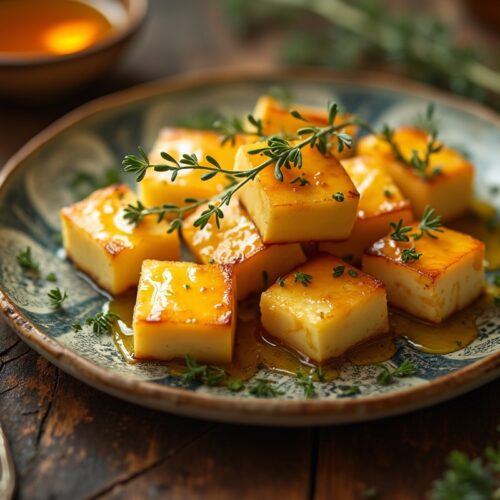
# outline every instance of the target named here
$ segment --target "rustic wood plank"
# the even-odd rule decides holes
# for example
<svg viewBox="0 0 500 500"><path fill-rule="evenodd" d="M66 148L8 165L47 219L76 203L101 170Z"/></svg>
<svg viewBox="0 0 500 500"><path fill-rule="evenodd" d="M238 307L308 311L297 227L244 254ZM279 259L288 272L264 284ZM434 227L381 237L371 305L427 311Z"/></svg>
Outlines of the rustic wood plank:
<svg viewBox="0 0 500 500"><path fill-rule="evenodd" d="M312 431L307 429L283 429L225 425L217 425L214 429L184 448L174 457L170 457L131 481L118 484L112 489L103 493L102 498L148 498L163 497L175 499L194 499L198 498L220 500L228 499L283 498L290 500L300 500L308 498L309 492L311 454L312 450Z"/></svg>
<svg viewBox="0 0 500 500"><path fill-rule="evenodd" d="M497 426L500 422L500 379L470 394L434 407L398 417L361 424L321 429L317 471L316 496L318 500L337 498L349 500L359 499L362 491L375 486L384 500L418 500L424 498L434 481L444 470L446 457L451 450L458 449L474 454L481 454L487 445L498 441Z"/></svg>

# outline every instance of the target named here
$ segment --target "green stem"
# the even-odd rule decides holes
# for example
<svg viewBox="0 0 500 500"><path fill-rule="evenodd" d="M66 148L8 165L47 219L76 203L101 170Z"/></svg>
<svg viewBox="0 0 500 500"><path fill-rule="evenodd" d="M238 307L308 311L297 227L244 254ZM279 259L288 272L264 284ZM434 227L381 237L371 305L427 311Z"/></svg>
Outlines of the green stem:
<svg viewBox="0 0 500 500"><path fill-rule="evenodd" d="M354 33L384 50L391 50L394 38L398 36L396 30L389 25L377 24L373 30L373 21L370 16L358 9L340 0L269 0L275 4L281 6L293 6L309 10L319 15L330 22ZM500 73L476 61L472 61L460 69L468 80L476 85L495 93L500 94ZM435 44L422 38L413 39L413 47L416 58L425 63L440 67L442 71L449 72L436 55Z"/></svg>

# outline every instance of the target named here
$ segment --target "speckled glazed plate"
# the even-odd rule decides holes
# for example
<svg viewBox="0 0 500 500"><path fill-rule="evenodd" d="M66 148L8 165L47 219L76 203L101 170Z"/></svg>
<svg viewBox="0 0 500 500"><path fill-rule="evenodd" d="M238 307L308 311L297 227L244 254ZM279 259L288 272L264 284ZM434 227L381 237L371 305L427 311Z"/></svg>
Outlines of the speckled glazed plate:
<svg viewBox="0 0 500 500"><path fill-rule="evenodd" d="M500 118L484 108L408 82L364 73L339 76L324 72L302 71L283 73L195 76L147 85L91 102L58 121L32 140L10 160L0 173L0 305L10 324L27 343L63 370L101 390L139 404L175 413L223 421L278 425L309 425L360 421L405 412L451 398L488 382L500 374L500 311L495 309L478 320L480 336L466 348L448 355L434 355L414 350L402 339L397 340L397 352L389 363L396 367L405 359L412 359L417 373L387 387L375 383L378 367L345 364L337 381L317 384L317 398L305 401L302 389L293 378L263 370L257 376L273 380L284 394L276 399L257 399L246 390L235 394L224 388L211 388L194 384L183 384L160 363L126 364L109 336L96 336L90 331L73 332L71 325L99 311L107 299L96 291L58 252L59 208L76 200L68 186L76 170L97 174L119 163L124 154L134 152L137 145L150 146L159 129L201 108L214 106L225 112L238 113L250 110L258 96L274 85L285 85L305 103L321 105L333 100L376 125L385 122L397 124L414 117L430 100L436 103L444 140L451 144L463 144L465 140L478 171L477 190L480 197L488 198L488 185L500 185L498 150L500 139ZM55 312L48 306L47 293L53 285L42 280L27 280L16 263L15 255L27 245L31 246L34 256L44 269L56 272L59 286L70 292L63 312ZM341 386L358 385L362 393L354 397L341 397Z"/></svg>

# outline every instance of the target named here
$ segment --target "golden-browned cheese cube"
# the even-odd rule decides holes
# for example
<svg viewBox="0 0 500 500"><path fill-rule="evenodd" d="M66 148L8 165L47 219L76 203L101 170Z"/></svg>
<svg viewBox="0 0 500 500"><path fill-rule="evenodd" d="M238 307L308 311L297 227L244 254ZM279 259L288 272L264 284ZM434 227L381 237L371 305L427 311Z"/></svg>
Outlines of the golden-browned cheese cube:
<svg viewBox="0 0 500 500"><path fill-rule="evenodd" d="M198 362L211 363L229 363L232 358L236 320L236 302L232 266L210 265L201 265L189 262L168 262L152 260L147 260L143 263L133 316L134 348L135 357L139 359L169 360L189 355Z"/></svg>
<svg viewBox="0 0 500 500"><path fill-rule="evenodd" d="M267 136L282 134L286 136L295 136L298 129L308 126L324 127L329 125L328 118L328 113L326 109L292 104L288 106L284 106L276 99L265 94L258 99L254 112L254 117L262 119L263 130L263 134ZM337 142L336 138L332 138L332 154L338 158L346 158L352 156L353 152L351 148L344 148L342 152L338 152L336 146ZM345 113L341 113L337 115L334 123L337 125L349 121L351 116ZM357 132L357 125L350 125L341 131L354 137ZM290 114L291 110L298 111L305 121L295 117Z"/></svg>
<svg viewBox="0 0 500 500"><path fill-rule="evenodd" d="M280 280L262 294L260 305L262 324L269 334L318 363L340 356L352 347L368 339L389 331L387 301L385 290L381 282L355 269L338 258L326 254L322 254L300 266Z"/></svg>
<svg viewBox="0 0 500 500"><path fill-rule="evenodd" d="M391 147L386 141L374 135L369 135L359 140L358 147L358 155L371 155L383 158L388 172L403 194L411 202L416 218L420 218L424 212L426 206L432 206L441 217L443 221L448 221L465 213L469 208L472 200L474 173L474 167L456 151L445 146L438 152L431 155L425 178L410 166L395 160ZM394 133L394 141L398 146L404 157L409 159L415 150L422 158L427 147L429 136L427 132L413 127L401 127ZM436 170L441 173L434 176Z"/></svg>
<svg viewBox="0 0 500 500"><path fill-rule="evenodd" d="M388 236L375 243L363 256L363 270L381 280L386 287L389 303L422 319L438 324L455 312L464 308L475 300L483 292L485 285L484 262L484 244L470 236L445 228L443 233L439 233L437 239L426 235L417 241L405 242L396 242ZM403 251L413 246L417 252L423 255L417 260L403 261ZM418 225L414 223L412 234L419 233Z"/></svg>
<svg viewBox="0 0 500 500"><path fill-rule="evenodd" d="M264 244L256 227L246 211L240 204L237 199L233 198L229 205L223 207L224 213L224 218L220 220L220 229L212 219L203 229L194 227L194 222L207 207L202 207L186 219L183 226L183 239L197 260L202 263L213 263L233 265L236 278L238 301L253 293L261 292L270 283L274 282L278 276L282 275L306 260L305 256L300 244L296 243L287 244L269 245Z"/></svg>
<svg viewBox="0 0 500 500"><path fill-rule="evenodd" d="M283 181L278 180L275 176L273 163L265 168L243 187L239 192L240 198L256 225L265 243L278 243L308 241L334 241L345 240L350 236L356 217L359 195L353 183L337 159L329 155L324 155L315 148L308 147L302 148L302 168L282 169ZM237 154L235 170L244 171L257 167L268 159L263 153L252 154L253 151L267 146L267 142L261 142L256 144L241 146ZM299 182L298 178L303 179L303 183Z"/></svg>
<svg viewBox="0 0 500 500"><path fill-rule="evenodd" d="M209 165L206 160L207 155L211 156L217 160L223 169L233 170L235 155L239 146L247 141L246 136L236 136L234 145L231 141L221 144L220 136L217 132L177 128L166 128L161 130L149 156L149 161L153 164L170 164L159 155L163 151L179 161L184 154L195 154L202 165ZM145 177L139 184L139 198L145 206L149 207L168 203L182 206L186 205L185 198L207 199L219 193L230 183L224 175L219 174L212 178L204 181L200 178L208 171L190 169L179 171L175 181L171 181L172 171L159 172L149 169Z"/></svg>
<svg viewBox="0 0 500 500"><path fill-rule="evenodd" d="M136 196L126 185L115 185L95 192L83 200L61 210L61 217L64 249L76 266L90 276L99 286L112 294L118 294L138 284L142 260L150 258L174 260L180 257L180 238L176 233L167 234L168 226L167 222L157 223L156 217L147 217L137 225L130 224L124 217L124 211L128 204L134 204L137 200Z"/></svg>
<svg viewBox="0 0 500 500"><path fill-rule="evenodd" d="M348 159L342 160L342 164L360 194L357 217L351 236L344 242L326 242L319 245L319 249L355 263L360 262L364 250L376 241L387 234L391 223L402 219L404 223L409 223L414 219L409 201L404 198L398 188L382 166L379 158L358 156Z"/></svg>

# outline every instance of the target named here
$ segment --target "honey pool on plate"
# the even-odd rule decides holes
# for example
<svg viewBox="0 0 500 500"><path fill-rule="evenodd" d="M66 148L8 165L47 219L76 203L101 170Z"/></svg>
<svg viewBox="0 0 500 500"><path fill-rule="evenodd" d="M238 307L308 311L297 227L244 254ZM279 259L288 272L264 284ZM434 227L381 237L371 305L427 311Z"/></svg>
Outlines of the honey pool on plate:
<svg viewBox="0 0 500 500"><path fill-rule="evenodd" d="M0 57L12 55L19 57L61 55L73 53L83 50L104 39L112 33L114 26L110 18L89 3L72 0L1 0L0 5L0 19L4 21L0 33ZM120 8L117 1L114 10ZM102 2L96 2L97 7ZM108 1L101 4L109 4Z"/></svg>
<svg viewBox="0 0 500 500"><path fill-rule="evenodd" d="M491 285L487 292L470 306L438 325L427 323L390 307L390 319L391 331L389 335L369 341L352 349L341 358L333 360L322 367L325 380L333 380L339 376L342 364L348 361L357 365L370 365L384 362L392 358L396 352L395 338L403 338L413 349L432 354L446 354L458 351L470 345L479 335L477 323L479 318L495 307L493 297L500 291ZM258 298L254 297L239 304L237 333L232 364L223 366L229 376L247 380L254 376L261 368L294 376L299 371L313 371L317 366L308 359L280 344L268 336L261 326L259 316ZM132 317L136 293L134 289L113 300L109 303L110 310L118 314L121 319L114 328L114 338L116 346L127 362L134 363ZM493 228L472 214L454 223L453 227L473 235L486 242L489 270L498 269L500 235L498 227ZM182 373L185 366L182 361L172 361L166 363L172 373Z"/></svg>

